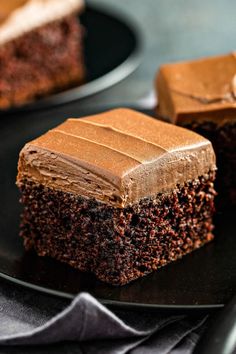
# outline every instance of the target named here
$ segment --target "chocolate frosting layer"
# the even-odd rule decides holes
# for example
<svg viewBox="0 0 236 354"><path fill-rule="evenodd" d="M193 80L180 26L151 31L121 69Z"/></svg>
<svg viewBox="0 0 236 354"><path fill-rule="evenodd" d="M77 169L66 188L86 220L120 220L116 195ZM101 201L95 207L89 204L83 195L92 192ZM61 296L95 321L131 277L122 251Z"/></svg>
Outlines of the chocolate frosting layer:
<svg viewBox="0 0 236 354"><path fill-rule="evenodd" d="M38 27L59 19L73 13L81 11L84 5L84 0L7 0L5 1L0 1L0 45Z"/></svg>
<svg viewBox="0 0 236 354"><path fill-rule="evenodd" d="M173 122L191 120L195 118L204 120L209 119L213 119L218 121L224 119L236 119L236 53L232 53L227 55L221 56L210 57L193 61L162 65L159 71L156 80L156 88L158 96L158 113L162 116L168 118Z"/></svg>
<svg viewBox="0 0 236 354"><path fill-rule="evenodd" d="M140 113L127 109L118 109L81 119L70 119L38 138L25 145L20 154L17 182L18 184L25 178L41 183L46 186L88 197L94 197L100 201L120 207L136 202L141 198L154 195L160 192L165 192L175 188L177 184L183 184L187 181L194 179L216 169L215 162L215 155L211 143L206 139L191 131L150 118Z"/></svg>

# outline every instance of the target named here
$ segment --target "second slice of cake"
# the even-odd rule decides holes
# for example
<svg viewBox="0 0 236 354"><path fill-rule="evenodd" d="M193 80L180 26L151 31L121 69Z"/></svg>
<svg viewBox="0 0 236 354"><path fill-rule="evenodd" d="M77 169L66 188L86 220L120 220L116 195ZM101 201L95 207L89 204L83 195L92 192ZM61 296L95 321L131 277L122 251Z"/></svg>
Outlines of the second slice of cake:
<svg viewBox="0 0 236 354"><path fill-rule="evenodd" d="M220 209L236 207L236 53L232 53L225 55L209 57L200 59L162 65L156 77L156 91L158 95L158 106L157 108L158 116L173 123L192 130L200 134L209 139L212 143L216 153L218 170L216 181L216 189L219 194L217 207Z"/></svg>
<svg viewBox="0 0 236 354"><path fill-rule="evenodd" d="M0 1L0 109L6 109L16 106L20 106L33 101L38 98L76 86L84 82L85 78L84 49L84 30L79 22L78 16L83 11L84 5L84 0L9 0L5 1Z"/></svg>
<svg viewBox="0 0 236 354"><path fill-rule="evenodd" d="M34 248L40 256L50 256L81 270L93 272L100 280L117 285L122 285L151 272L212 240L212 218L214 210L214 200L215 156L211 143L206 139L191 131L150 118L140 113L127 109L118 109L81 119L69 119L64 123L24 146L20 154L17 183L22 195L21 200L24 206L21 225L21 233L26 249Z"/></svg>

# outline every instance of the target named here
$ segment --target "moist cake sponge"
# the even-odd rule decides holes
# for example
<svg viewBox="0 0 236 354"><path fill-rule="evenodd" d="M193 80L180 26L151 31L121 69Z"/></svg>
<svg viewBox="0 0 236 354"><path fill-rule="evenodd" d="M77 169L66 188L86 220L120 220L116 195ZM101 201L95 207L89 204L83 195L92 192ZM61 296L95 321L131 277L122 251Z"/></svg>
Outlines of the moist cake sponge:
<svg viewBox="0 0 236 354"><path fill-rule="evenodd" d="M20 106L35 100L36 98L74 86L84 82L85 76L85 71L83 47L83 29L79 22L78 16L81 12L84 6L83 0L11 0L0 2L0 109L5 109L15 106Z"/></svg>
<svg viewBox="0 0 236 354"><path fill-rule="evenodd" d="M82 271L92 272L101 280L114 285L122 285L151 272L212 240L214 201L215 156L211 143L206 139L191 131L153 119L140 113L127 109L116 109L104 113L80 119L70 119L38 138L26 144L20 154L18 169L17 184L21 192L21 201L24 206L21 223L21 233L26 249L35 249L39 256L49 256L69 264Z"/></svg>

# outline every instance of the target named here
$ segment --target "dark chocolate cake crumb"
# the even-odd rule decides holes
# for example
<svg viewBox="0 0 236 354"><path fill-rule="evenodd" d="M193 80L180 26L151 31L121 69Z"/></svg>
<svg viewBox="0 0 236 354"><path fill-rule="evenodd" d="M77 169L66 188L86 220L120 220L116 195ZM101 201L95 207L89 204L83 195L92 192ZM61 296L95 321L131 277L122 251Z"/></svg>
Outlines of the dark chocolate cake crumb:
<svg viewBox="0 0 236 354"><path fill-rule="evenodd" d="M192 130L200 134L210 140L216 153L217 163L218 169L216 175L215 187L218 193L216 200L217 208L219 209L232 207L232 205L236 205L236 132L236 121L228 121L223 124L217 124L217 122L211 121L206 119L206 121L194 121L182 124L184 127Z"/></svg>
<svg viewBox="0 0 236 354"><path fill-rule="evenodd" d="M141 199L140 202L124 208L109 206L94 199L89 199L60 191L54 190L24 179L19 186L22 194L21 201L24 206L21 224L21 236L24 240L24 244L27 250L33 249L41 256L49 256L66 263L82 271L92 272L102 281L115 285L122 285L147 274L196 249L213 239L212 228L212 218L214 211L214 203L215 191L213 186L214 172L208 174L178 187L169 193L158 194L154 197Z"/></svg>
<svg viewBox="0 0 236 354"><path fill-rule="evenodd" d="M75 15L68 16L45 25L28 32L13 40L6 43L0 47L0 107L3 108L20 105L33 100L33 99L77 85L83 82L85 77L85 71L83 53L83 29Z"/></svg>

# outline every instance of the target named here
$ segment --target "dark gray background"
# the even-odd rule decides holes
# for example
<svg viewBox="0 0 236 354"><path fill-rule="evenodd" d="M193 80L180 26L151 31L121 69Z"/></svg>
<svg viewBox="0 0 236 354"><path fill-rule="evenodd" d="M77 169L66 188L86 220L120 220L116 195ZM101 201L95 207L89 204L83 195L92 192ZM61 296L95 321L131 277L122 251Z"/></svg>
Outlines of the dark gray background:
<svg viewBox="0 0 236 354"><path fill-rule="evenodd" d="M112 88L95 98L87 100L88 104L95 105L105 103L114 103L133 102L145 95L150 91L153 86L154 77L158 67L161 63L229 52L236 48L236 1L232 0L131 0L89 0L86 2L99 6L106 6L119 13L127 15L138 24L143 34L144 44L144 52L141 65L137 71L121 83Z"/></svg>

